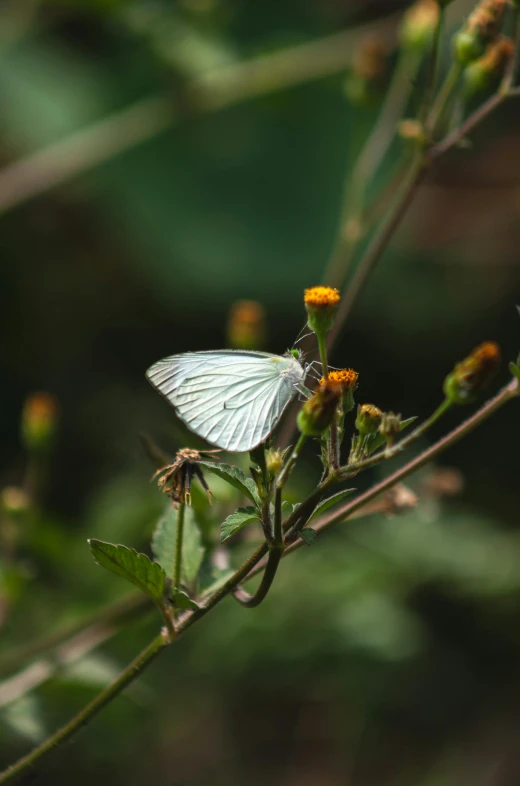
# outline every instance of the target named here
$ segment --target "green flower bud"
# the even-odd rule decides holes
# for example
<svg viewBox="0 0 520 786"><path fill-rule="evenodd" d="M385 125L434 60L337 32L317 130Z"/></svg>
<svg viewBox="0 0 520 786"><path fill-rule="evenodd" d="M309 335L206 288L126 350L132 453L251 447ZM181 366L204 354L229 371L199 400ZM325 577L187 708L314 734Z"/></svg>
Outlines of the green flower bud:
<svg viewBox="0 0 520 786"><path fill-rule="evenodd" d="M299 413L297 419L297 425L302 434L306 436L319 436L330 426L335 416L342 399L342 392L341 385L336 382L325 380L318 388L311 398L306 401Z"/></svg>
<svg viewBox="0 0 520 786"><path fill-rule="evenodd" d="M401 41L406 48L422 49L429 43L438 21L439 13L439 6L436 0L419 0L408 9L403 18L400 33Z"/></svg>
<svg viewBox="0 0 520 786"><path fill-rule="evenodd" d="M269 474L272 478L278 475L282 468L284 461L284 454L281 450L270 449L266 452L265 457L266 467Z"/></svg>
<svg viewBox="0 0 520 786"><path fill-rule="evenodd" d="M350 101L357 105L366 106L375 103L380 97L386 73L388 69L388 49L386 44L379 36L371 35L362 39L354 55L352 70L345 81L345 92Z"/></svg>
<svg viewBox="0 0 520 786"><path fill-rule="evenodd" d="M379 433L384 436L389 444L394 438L400 434L401 430L401 416L391 412L384 412L381 421L379 428Z"/></svg>
<svg viewBox="0 0 520 786"><path fill-rule="evenodd" d="M455 56L459 63L464 66L482 57L490 43L494 41L499 34L508 0L482 0L467 20L464 26L456 35L454 41Z"/></svg>
<svg viewBox="0 0 520 786"><path fill-rule="evenodd" d="M502 78L510 61L514 54L514 44L512 40L504 36L496 40L488 49L484 56L479 59L468 66L464 75L466 96L470 96L490 88Z"/></svg>
<svg viewBox="0 0 520 786"><path fill-rule="evenodd" d="M50 447L56 431L59 414L59 409L57 401L53 395L44 392L31 395L26 401L22 413L21 426L22 440L28 451L35 451L45 450Z"/></svg>
<svg viewBox="0 0 520 786"><path fill-rule="evenodd" d="M443 389L447 399L452 403L457 404L471 403L480 391L484 389L495 375L498 370L500 362L500 349L495 342L488 341L483 343L474 349L471 354L455 366L453 370L445 379Z"/></svg>
<svg viewBox="0 0 520 786"><path fill-rule="evenodd" d="M374 405L370 404L366 404L358 406L357 415L355 423L355 427L361 436L373 435L373 434L377 433L382 422L383 414L381 410Z"/></svg>

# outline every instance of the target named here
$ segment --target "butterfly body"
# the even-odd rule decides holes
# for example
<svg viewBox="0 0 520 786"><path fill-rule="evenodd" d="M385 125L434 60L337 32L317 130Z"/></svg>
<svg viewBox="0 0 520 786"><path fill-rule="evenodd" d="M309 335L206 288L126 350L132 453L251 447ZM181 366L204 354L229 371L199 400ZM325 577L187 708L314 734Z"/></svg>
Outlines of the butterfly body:
<svg viewBox="0 0 520 786"><path fill-rule="evenodd" d="M234 452L245 452L251 450L266 440L278 423L284 411L303 383L305 371L299 359L289 352L282 356L263 352L240 350L216 350L214 351L191 352L170 356L152 365L146 373L148 380L174 407L178 416L188 428L214 446Z"/></svg>

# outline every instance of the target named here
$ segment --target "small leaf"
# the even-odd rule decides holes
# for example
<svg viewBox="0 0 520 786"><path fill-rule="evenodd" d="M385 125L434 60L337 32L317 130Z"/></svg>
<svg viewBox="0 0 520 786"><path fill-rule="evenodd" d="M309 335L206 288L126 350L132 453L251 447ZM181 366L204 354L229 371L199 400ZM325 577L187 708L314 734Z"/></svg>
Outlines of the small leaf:
<svg viewBox="0 0 520 786"><path fill-rule="evenodd" d="M152 539L152 551L157 561L163 568L168 578L173 579L173 569L178 516L178 512L173 505L169 504L163 517L159 520ZM188 586L192 585L196 578L203 559L204 551L200 531L196 522L192 507L186 507L184 522L181 577Z"/></svg>
<svg viewBox="0 0 520 786"><path fill-rule="evenodd" d="M101 566L125 578L139 587L142 591L150 596L161 605L165 586L166 574L160 565L152 561L145 555L125 546L112 544L95 539L90 539L89 544L94 560Z"/></svg>
<svg viewBox="0 0 520 786"><path fill-rule="evenodd" d="M520 382L520 364L515 364L511 362L509 365L509 369L512 375L518 379Z"/></svg>
<svg viewBox="0 0 520 786"><path fill-rule="evenodd" d="M223 542L248 524L260 520L257 509L251 506L243 508L239 508L232 514L225 519L220 528L221 542Z"/></svg>
<svg viewBox="0 0 520 786"><path fill-rule="evenodd" d="M315 518L339 502L343 499L352 494L356 489L352 488L341 491L324 500L318 504L315 510L309 520L311 520Z"/></svg>
<svg viewBox="0 0 520 786"><path fill-rule="evenodd" d="M180 590L176 589L172 589L170 595L174 606L179 609L186 609L195 610L200 608L198 604L193 600L184 592Z"/></svg>
<svg viewBox="0 0 520 786"><path fill-rule="evenodd" d="M307 546L310 546L314 540L316 538L317 534L315 530L309 527L304 527L299 533L299 537L305 542Z"/></svg>
<svg viewBox="0 0 520 786"><path fill-rule="evenodd" d="M218 463L207 461L199 461L199 465L204 467L219 477L223 479L246 496L256 504L260 504L255 483L251 478L247 478L243 472L239 468L223 463Z"/></svg>

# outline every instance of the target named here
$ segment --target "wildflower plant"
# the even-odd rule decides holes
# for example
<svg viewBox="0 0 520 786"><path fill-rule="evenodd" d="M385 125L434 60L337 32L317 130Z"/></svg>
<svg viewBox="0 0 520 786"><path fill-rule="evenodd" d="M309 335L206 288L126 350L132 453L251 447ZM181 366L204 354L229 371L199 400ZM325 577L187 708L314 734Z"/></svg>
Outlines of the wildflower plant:
<svg viewBox="0 0 520 786"><path fill-rule="evenodd" d="M249 453L247 470L219 452L180 448L171 462L161 462L154 477L166 499L165 512L155 530L149 556L124 546L91 539L89 546L96 563L139 587L139 605L145 610L153 603L160 614L160 626L154 639L118 677L65 726L0 775L0 785L18 777L94 717L170 645L229 596L247 608L254 608L266 599L284 559L306 544L319 549L319 536L334 525L370 510L400 509L421 502L404 487L402 481L466 435L520 393L519 361L510 363L511 381L445 436L409 460L405 452L450 410L457 411L481 398L499 368L500 352L495 342L487 341L456 362L439 387L439 406L419 424L413 414L388 412L362 398L362 375L352 368L332 369L329 360L345 322L429 170L443 153L460 145L472 130L503 102L519 94L515 82L519 7L500 0L481 0L455 35L449 71L440 79L439 52L443 39L445 10L450 0L418 0L404 18L398 62L373 134L369 137L347 185L338 239L322 284L305 289L303 303L321 366L319 378L298 391L296 412L289 411L285 441L277 429ZM398 129L407 128L408 155L397 173L399 186L385 216L376 224L366 194ZM53 406L39 402L24 411L23 434L28 451L40 456L54 437L55 415ZM248 301L234 311L228 330L233 346L250 349L265 337L264 313ZM286 487L308 443L320 447L322 470L313 490L296 502L287 500ZM499 78L499 87L477 109L460 119L460 98L468 81L486 84ZM351 484L361 473L375 466L383 467L398 454L402 465L360 494ZM234 545L247 527L259 542L244 562L234 568ZM200 523L201 497L191 493L194 479L213 502L210 531L202 537ZM210 490L215 476L229 485L235 507L217 519L222 510ZM413 117L403 117L412 81L424 63L426 76ZM372 61L358 68L357 79L381 78L381 49L371 44ZM13 490L2 496L3 517L14 516ZM368 88L353 90L353 75L349 78L349 95L368 95ZM225 548L228 566L218 565L215 554ZM258 586L251 593L249 581L260 575ZM514 39L505 37L506 22Z"/></svg>

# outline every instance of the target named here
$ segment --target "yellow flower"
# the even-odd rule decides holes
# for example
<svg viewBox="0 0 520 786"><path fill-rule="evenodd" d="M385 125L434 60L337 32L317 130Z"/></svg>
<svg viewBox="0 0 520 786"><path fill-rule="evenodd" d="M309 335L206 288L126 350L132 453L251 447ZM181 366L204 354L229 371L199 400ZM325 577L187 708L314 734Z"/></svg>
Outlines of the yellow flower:
<svg viewBox="0 0 520 786"><path fill-rule="evenodd" d="M326 380L320 384L314 394L307 400L298 414L297 423L299 430L306 436L318 436L330 426L340 405L343 393L341 385L337 382Z"/></svg>
<svg viewBox="0 0 520 786"><path fill-rule="evenodd" d="M353 368L330 371L327 379L332 382L338 383L343 391L354 389L357 383L359 375ZM324 377L322 377L319 382L320 385L324 385L326 381Z"/></svg>
<svg viewBox="0 0 520 786"><path fill-rule="evenodd" d="M305 290L304 295L304 302L308 317L307 323L310 330L317 334L318 337L323 336L331 329L333 322L335 312L340 300L340 294L338 290L334 288L323 286L315 286Z"/></svg>
<svg viewBox="0 0 520 786"><path fill-rule="evenodd" d="M30 395L24 405L21 424L22 437L28 450L38 450L47 448L54 436L59 415L59 407L57 399L49 393L43 392Z"/></svg>
<svg viewBox="0 0 520 786"><path fill-rule="evenodd" d="M340 300L340 295L338 290L334 288L325 286L315 286L305 290L304 295L304 302L307 307L322 308L336 307Z"/></svg>

